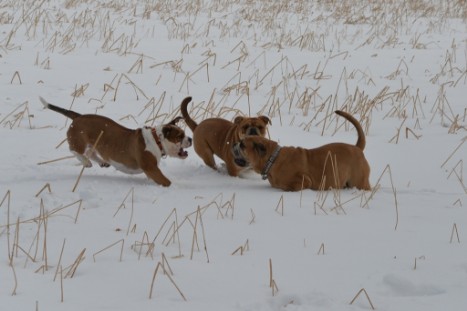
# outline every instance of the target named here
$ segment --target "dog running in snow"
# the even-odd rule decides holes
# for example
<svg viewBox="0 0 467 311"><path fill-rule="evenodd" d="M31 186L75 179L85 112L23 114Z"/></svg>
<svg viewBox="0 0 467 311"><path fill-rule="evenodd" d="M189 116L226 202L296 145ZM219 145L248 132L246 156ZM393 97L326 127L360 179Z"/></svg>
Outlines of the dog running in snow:
<svg viewBox="0 0 467 311"><path fill-rule="evenodd" d="M183 118L178 117L168 123L154 127L145 127L134 129L127 128L104 116L93 114L82 114L53 105L40 97L41 102L45 108L53 110L73 120L67 132L67 139L70 150L85 167L92 167L91 159L103 167L112 166L125 173L134 174L144 173L157 184L167 187L171 185L171 181L162 173L158 165L163 157L168 156L183 159L187 158L188 153L184 148L191 147L192 139L185 135L184 131L175 124Z"/></svg>

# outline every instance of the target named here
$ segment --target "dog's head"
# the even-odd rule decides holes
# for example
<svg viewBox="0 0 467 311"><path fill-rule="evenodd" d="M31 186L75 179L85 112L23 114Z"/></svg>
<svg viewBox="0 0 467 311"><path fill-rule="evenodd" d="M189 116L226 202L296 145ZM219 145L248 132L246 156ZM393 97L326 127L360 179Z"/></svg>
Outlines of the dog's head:
<svg viewBox="0 0 467 311"><path fill-rule="evenodd" d="M251 135L255 135L264 137L266 134L267 126L272 123L269 118L265 116L253 117L245 117L239 116L234 119L234 123L238 129L237 133L240 139L242 139L246 136Z"/></svg>
<svg viewBox="0 0 467 311"><path fill-rule="evenodd" d="M159 135L160 140L165 153L169 156L184 159L188 156L188 152L184 149L192 146L192 138L185 135L185 131L178 126L177 125L178 122L184 118L180 117L177 117L165 125L164 123L153 135Z"/></svg>
<svg viewBox="0 0 467 311"><path fill-rule="evenodd" d="M232 150L234 156L234 160L237 165L241 167L245 167L250 166L255 169L261 169L268 160L275 147L277 143L266 138L259 136L247 136L239 142L233 145Z"/></svg>

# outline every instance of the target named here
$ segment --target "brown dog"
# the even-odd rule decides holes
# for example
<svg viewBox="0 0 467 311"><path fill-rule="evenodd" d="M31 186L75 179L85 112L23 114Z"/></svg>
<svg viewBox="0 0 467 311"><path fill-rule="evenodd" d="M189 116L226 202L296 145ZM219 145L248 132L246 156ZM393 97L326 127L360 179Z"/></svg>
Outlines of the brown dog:
<svg viewBox="0 0 467 311"><path fill-rule="evenodd" d="M162 157L169 156L184 159L189 155L184 149L191 146L192 139L186 136L183 130L175 124L183 118L179 117L168 123L155 128L147 127L139 128L134 130L126 128L106 117L93 114L81 114L52 105L40 97L42 103L44 107L60 113L73 120L67 132L67 138L71 152L75 154L79 161L86 167L92 167L90 159L96 162L102 167L114 166L118 170L130 174L144 173L155 182L163 186L170 186L171 182L160 170L158 166Z"/></svg>
<svg viewBox="0 0 467 311"><path fill-rule="evenodd" d="M253 117L236 117L233 123L224 119L218 118L212 118L204 120L198 125L189 115L187 109L187 104L191 101L191 97L186 97L181 104L181 112L183 117L193 133L194 148L197 153L202 159L206 165L217 170L214 155L215 155L224 161L229 175L233 176L237 176L241 171L245 169L236 165L232 152L232 146L246 136L251 135L265 136L267 125L271 123L269 118L265 116Z"/></svg>
<svg viewBox="0 0 467 311"><path fill-rule="evenodd" d="M233 153L238 165L249 165L265 179L269 180L271 186L287 191L298 191L302 189L324 190L342 188L354 188L365 190L371 190L369 181L370 167L362 152L366 144L364 133L358 121L346 112L336 110L337 114L344 117L356 127L358 134L358 139L356 145L351 145L343 143L332 143L313 149L305 149L298 147L280 147L277 142L256 136L246 137L234 146Z"/></svg>

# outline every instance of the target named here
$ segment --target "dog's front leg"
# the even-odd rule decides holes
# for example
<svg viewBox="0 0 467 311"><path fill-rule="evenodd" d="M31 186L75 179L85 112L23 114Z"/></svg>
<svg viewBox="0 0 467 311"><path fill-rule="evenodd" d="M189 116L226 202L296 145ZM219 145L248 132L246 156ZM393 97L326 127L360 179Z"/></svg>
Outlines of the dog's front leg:
<svg viewBox="0 0 467 311"><path fill-rule="evenodd" d="M159 184L165 187L169 187L171 185L171 181L166 177L163 174L157 166L149 170L144 170L144 173L151 179L158 184Z"/></svg>
<svg viewBox="0 0 467 311"><path fill-rule="evenodd" d="M141 159L140 162L140 166L142 170L143 170L147 177L151 179L158 184L163 185L161 186L167 187L171 185L171 181L162 173L157 165L157 161L155 157L151 154L147 152L144 152L144 154Z"/></svg>

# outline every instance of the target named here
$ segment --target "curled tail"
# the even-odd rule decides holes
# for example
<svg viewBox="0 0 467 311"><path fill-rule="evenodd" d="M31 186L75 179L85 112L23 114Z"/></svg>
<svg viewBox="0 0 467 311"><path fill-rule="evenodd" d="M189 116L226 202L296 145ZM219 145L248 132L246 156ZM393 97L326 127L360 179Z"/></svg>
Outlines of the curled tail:
<svg viewBox="0 0 467 311"><path fill-rule="evenodd" d="M359 122L354 117L347 113L342 111L337 110L335 113L343 117L353 124L357 131L358 135L358 139L356 143L356 146L362 150L364 150L366 143L365 135L363 130Z"/></svg>
<svg viewBox="0 0 467 311"><path fill-rule="evenodd" d="M41 102L44 106L46 108L52 110L61 114L71 119L74 119L82 115L73 111L62 108L51 104L41 97L39 97L39 98Z"/></svg>
<svg viewBox="0 0 467 311"><path fill-rule="evenodd" d="M189 115L187 110L187 106L188 104L192 99L192 97L187 97L182 101L181 105L180 110L181 108L181 113L185 121L185 122L191 130L192 131L196 130L195 129L198 125Z"/></svg>

